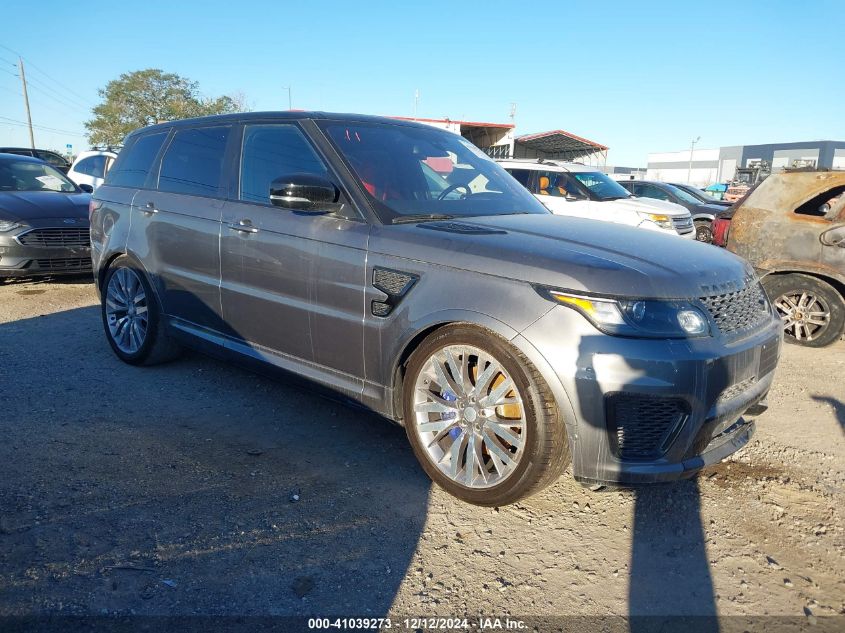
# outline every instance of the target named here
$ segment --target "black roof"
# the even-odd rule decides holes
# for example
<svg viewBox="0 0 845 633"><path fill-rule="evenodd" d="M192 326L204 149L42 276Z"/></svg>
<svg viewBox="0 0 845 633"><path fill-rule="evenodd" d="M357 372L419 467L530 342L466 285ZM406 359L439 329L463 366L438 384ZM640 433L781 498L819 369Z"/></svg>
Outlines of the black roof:
<svg viewBox="0 0 845 633"><path fill-rule="evenodd" d="M183 119L160 123L135 130L129 134L134 135L142 130L148 132L159 130L165 130L176 127L188 127L201 124L252 121L283 120L334 120L355 123L366 123L370 122L385 123L429 129L439 129L422 123L383 116L355 114L351 113L336 113L317 111L295 111L272 111L235 113Z"/></svg>
<svg viewBox="0 0 845 633"><path fill-rule="evenodd" d="M17 161L25 161L29 162L46 163L42 159L35 157L26 155L10 153L5 153L1 150L6 149L13 149L11 148L0 148L0 160L6 160L14 158Z"/></svg>

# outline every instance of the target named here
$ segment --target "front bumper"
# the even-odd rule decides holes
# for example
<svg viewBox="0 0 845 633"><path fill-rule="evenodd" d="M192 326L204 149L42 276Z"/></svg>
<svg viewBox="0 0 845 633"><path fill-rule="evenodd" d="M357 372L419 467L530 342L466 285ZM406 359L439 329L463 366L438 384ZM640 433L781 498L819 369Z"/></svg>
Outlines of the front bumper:
<svg viewBox="0 0 845 633"><path fill-rule="evenodd" d="M575 478L585 483L624 484L652 483L689 477L707 465L717 463L746 444L754 432L754 423L742 416L760 411L770 388L782 343L782 328L775 316L739 339L726 340L719 336L680 340L633 339L604 335L575 311L559 305L519 335L517 345L526 344L540 353L551 374L545 377L549 383L557 381L558 405L566 419Z"/></svg>
<svg viewBox="0 0 845 633"><path fill-rule="evenodd" d="M0 278L6 277L69 274L77 274L91 271L91 254L90 245L82 244L77 239L69 240L65 243L60 239L50 239L38 244L26 244L21 241L26 234L43 229L59 231L67 227L46 225L34 229L30 227L15 230L8 233L0 233ZM87 230L87 226L79 228Z"/></svg>

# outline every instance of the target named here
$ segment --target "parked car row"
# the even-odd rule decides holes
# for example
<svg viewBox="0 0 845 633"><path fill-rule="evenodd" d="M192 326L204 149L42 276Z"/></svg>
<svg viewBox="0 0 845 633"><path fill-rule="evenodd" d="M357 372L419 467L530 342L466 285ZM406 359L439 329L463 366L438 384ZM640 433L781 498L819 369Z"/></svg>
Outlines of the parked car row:
<svg viewBox="0 0 845 633"><path fill-rule="evenodd" d="M653 200L648 197L636 198L619 183L593 167L579 164L545 160L503 160L499 163L518 181L530 191L554 214L592 219L622 224L677 235L691 239L695 238L693 220L688 210L670 200Z"/></svg>
<svg viewBox="0 0 845 633"><path fill-rule="evenodd" d="M114 353L125 362L144 366L176 357L183 345L304 377L342 398L403 424L415 454L430 478L459 498L484 506L511 503L552 483L571 461L575 478L587 485L647 483L687 477L743 447L755 429L750 415L763 411L783 337L781 323L749 264L728 251L695 242L689 210L636 197L591 169L550 162L495 162L459 135L418 123L376 117L291 112L226 115L156 125L133 132L91 201L91 247L105 336Z"/></svg>

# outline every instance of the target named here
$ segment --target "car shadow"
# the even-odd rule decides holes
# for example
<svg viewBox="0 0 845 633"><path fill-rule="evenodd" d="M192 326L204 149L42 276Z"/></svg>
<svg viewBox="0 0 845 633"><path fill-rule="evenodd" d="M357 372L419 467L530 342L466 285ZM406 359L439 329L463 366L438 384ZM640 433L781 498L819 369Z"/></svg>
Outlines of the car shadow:
<svg viewBox="0 0 845 633"><path fill-rule="evenodd" d="M701 512L701 494L695 478L669 483L652 483L632 486L634 501L632 539L628 584L628 627L634 633L682 630L698 633L714 633L719 631L718 614ZM665 370L652 360L636 358L635 350L625 357L606 354L606 342L601 337L585 336L580 340L576 372L577 406L581 406L579 440L589 435L605 446L611 439L606 420L608 406L605 399L608 394L647 393L655 384L662 385L660 377ZM587 467L597 459L607 460L606 450L597 452L595 446L579 449L576 444L572 465ZM714 372L726 372L728 368L714 367ZM679 441L684 435L682 430L676 437ZM598 425L593 428L584 428L589 424Z"/></svg>
<svg viewBox="0 0 845 633"><path fill-rule="evenodd" d="M827 396L811 395L811 397L814 401L830 405L833 409L837 420L844 434L845 432L845 403L835 398Z"/></svg>
<svg viewBox="0 0 845 633"><path fill-rule="evenodd" d="M0 277L0 285L14 286L19 285L27 285L60 284L58 285L69 284L93 283L92 271L79 273L52 275L41 275L29 277L23 276Z"/></svg>
<svg viewBox="0 0 845 633"><path fill-rule="evenodd" d="M416 551L426 518L430 483L416 463L402 429L375 414L341 405L282 381L274 381L192 352L167 365L145 368L124 365L111 353L102 331L98 307L90 306L0 325L0 421L2 477L0 481L0 614L94 614L361 615L382 616L387 614Z"/></svg>

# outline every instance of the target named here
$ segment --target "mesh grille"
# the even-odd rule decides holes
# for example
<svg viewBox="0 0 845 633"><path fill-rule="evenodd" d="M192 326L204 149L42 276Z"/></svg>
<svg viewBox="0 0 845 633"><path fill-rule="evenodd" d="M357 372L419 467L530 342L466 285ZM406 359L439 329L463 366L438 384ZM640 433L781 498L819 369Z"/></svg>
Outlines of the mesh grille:
<svg viewBox="0 0 845 633"><path fill-rule="evenodd" d="M683 401L672 399L630 394L618 394L608 398L608 427L612 447L617 457L626 460L641 460L658 458L664 453L675 434L688 415L688 407Z"/></svg>
<svg viewBox="0 0 845 633"><path fill-rule="evenodd" d="M90 243L89 230L86 226L86 228L55 228L35 229L21 235L18 240L22 245L41 247L88 247Z"/></svg>
<svg viewBox="0 0 845 633"><path fill-rule="evenodd" d="M409 283L413 281L413 277L410 275L390 270L378 268L374 270L373 279L373 286L389 295L396 296L402 295Z"/></svg>
<svg viewBox="0 0 845 633"><path fill-rule="evenodd" d="M371 306L373 315L381 317L387 316L390 312L392 308L388 303L373 301Z"/></svg>
<svg viewBox="0 0 845 633"><path fill-rule="evenodd" d="M61 258L57 259L41 259L35 260L37 265L38 269L43 270L87 270L91 269L92 263L90 258Z"/></svg>
<svg viewBox="0 0 845 633"><path fill-rule="evenodd" d="M722 334L732 334L746 331L762 322L769 313L768 301L759 282L754 282L741 290L723 294L707 296L699 298L707 308Z"/></svg>
<svg viewBox="0 0 845 633"><path fill-rule="evenodd" d="M744 380L729 387L722 392L718 398L718 402L724 402L740 395L752 387L757 381L756 375Z"/></svg>

